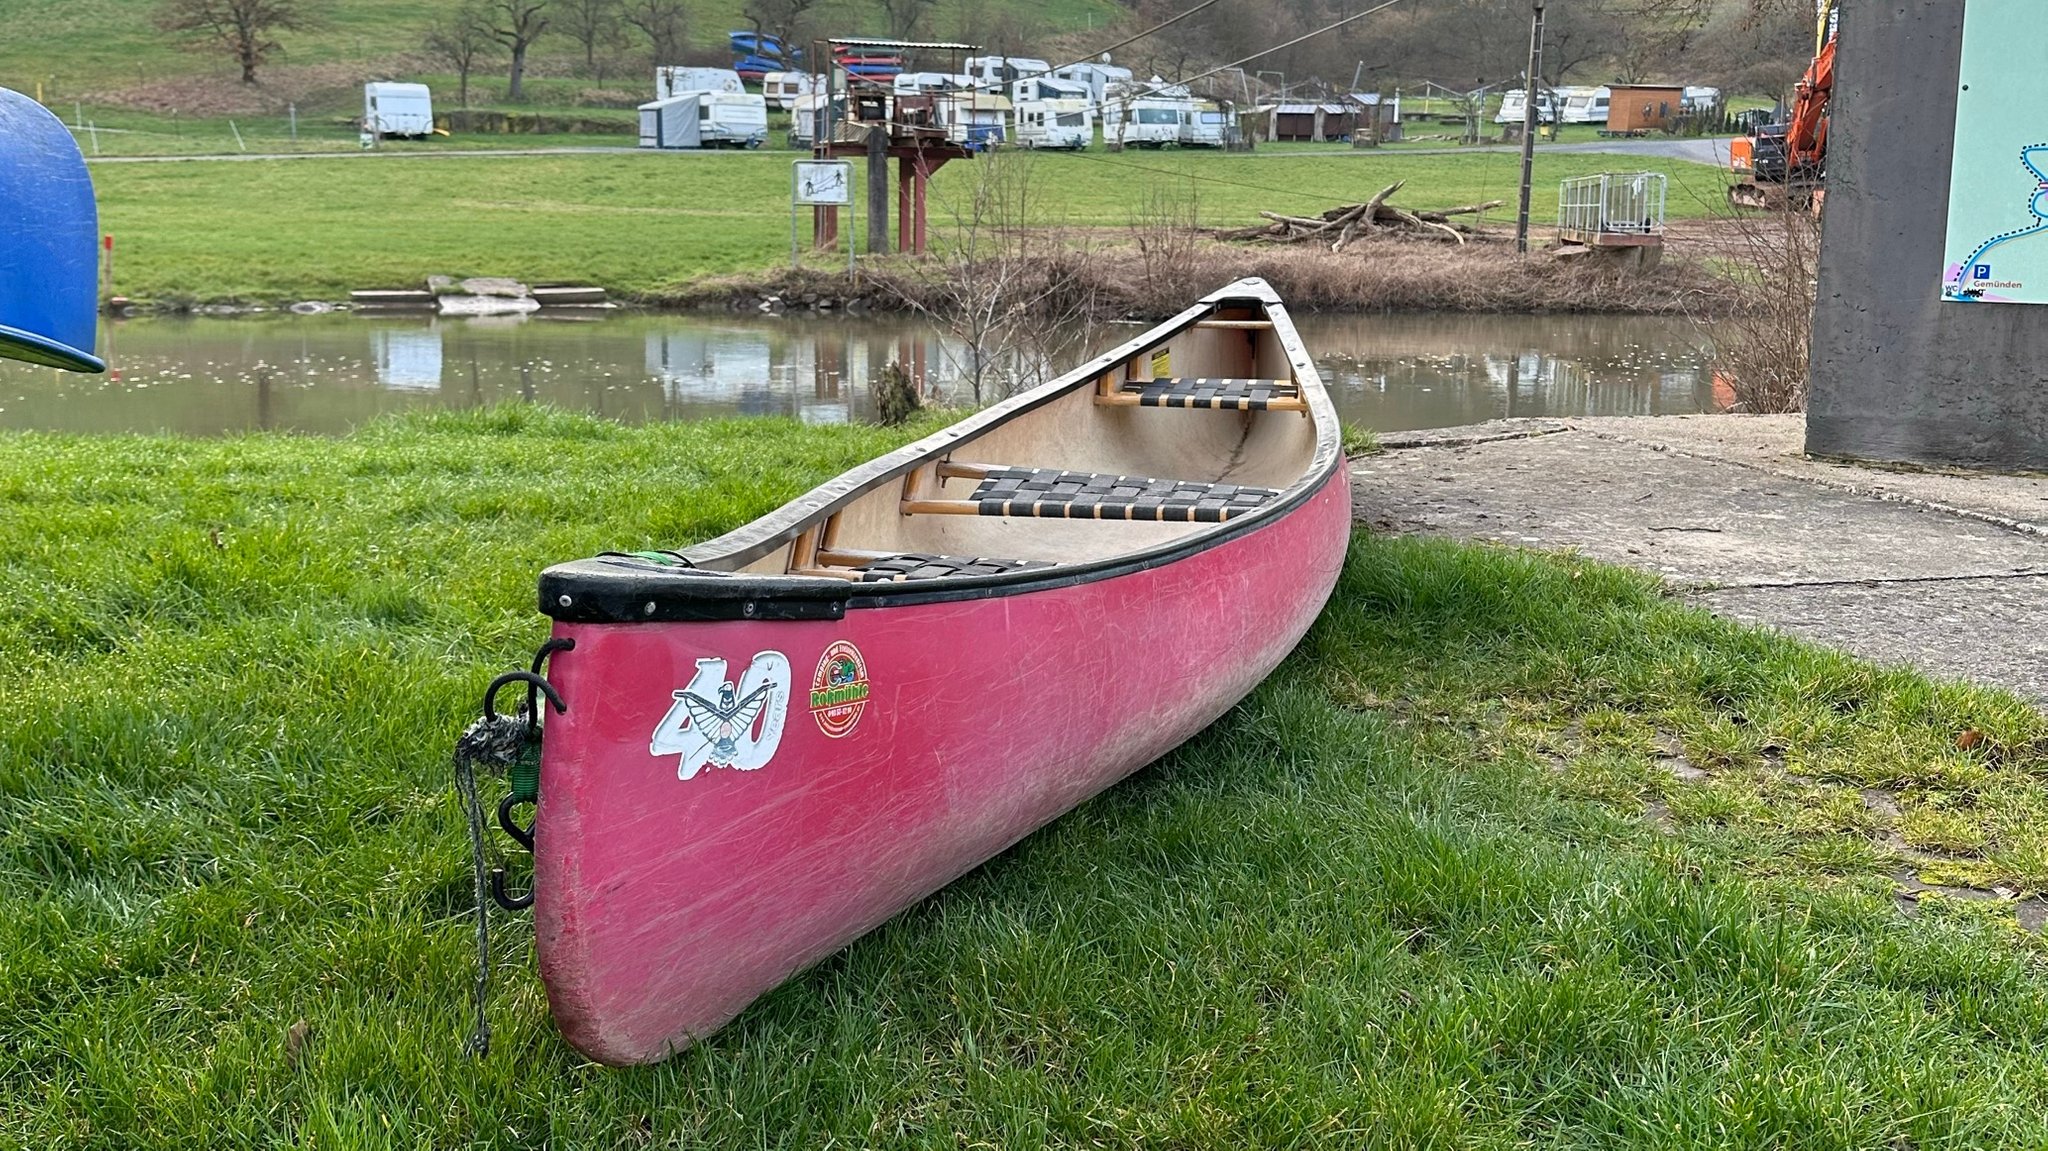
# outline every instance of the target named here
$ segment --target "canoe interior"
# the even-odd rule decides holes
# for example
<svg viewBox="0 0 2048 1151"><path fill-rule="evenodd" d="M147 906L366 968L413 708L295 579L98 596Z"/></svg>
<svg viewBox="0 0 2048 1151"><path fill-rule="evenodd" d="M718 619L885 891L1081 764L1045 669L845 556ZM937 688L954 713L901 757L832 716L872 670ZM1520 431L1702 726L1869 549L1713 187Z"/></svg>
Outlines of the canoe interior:
<svg viewBox="0 0 2048 1151"><path fill-rule="evenodd" d="M1190 490L1213 484L1281 491L1302 480L1317 457L1319 430L1306 391L1320 392L1320 381L1302 377L1306 362L1283 312L1262 298L1213 299L1146 335L1131 353L1098 361L1045 387L1051 397L952 441L945 450L901 468L853 498L794 524L782 543L759 555L742 548L720 554L717 542L690 555L699 570L874 580L876 562L907 554L981 558L1033 567L1094 561L1155 547L1214 526L1214 521L1125 518L1116 510L1071 518L1034 514L977 514L964 506L990 469L1033 469L1107 477L1184 481ZM1240 393L1257 389L1259 408ZM1222 388L1188 381L1226 381Z"/></svg>

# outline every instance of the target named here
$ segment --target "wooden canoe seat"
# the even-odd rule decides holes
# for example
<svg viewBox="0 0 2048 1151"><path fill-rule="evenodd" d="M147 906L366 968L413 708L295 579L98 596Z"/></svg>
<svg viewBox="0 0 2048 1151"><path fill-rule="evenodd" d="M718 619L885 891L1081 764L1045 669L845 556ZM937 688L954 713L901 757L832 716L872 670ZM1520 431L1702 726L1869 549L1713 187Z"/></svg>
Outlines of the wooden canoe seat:
<svg viewBox="0 0 2048 1151"><path fill-rule="evenodd" d="M1307 411L1297 384L1287 380L1223 378L1172 378L1125 380L1113 390L1097 393L1097 404L1157 407L1197 408L1250 411Z"/></svg>
<svg viewBox="0 0 2048 1151"><path fill-rule="evenodd" d="M979 479L977 487L965 499L905 498L902 511L912 514L949 514L1181 522L1220 522L1260 507L1280 494L1274 488L1033 468L951 463L938 464L938 477Z"/></svg>
<svg viewBox="0 0 2048 1151"><path fill-rule="evenodd" d="M991 575L1053 566L1049 561L1003 559L982 557L970 558L918 553L905 553L867 563L859 568L861 582L897 582L965 575Z"/></svg>

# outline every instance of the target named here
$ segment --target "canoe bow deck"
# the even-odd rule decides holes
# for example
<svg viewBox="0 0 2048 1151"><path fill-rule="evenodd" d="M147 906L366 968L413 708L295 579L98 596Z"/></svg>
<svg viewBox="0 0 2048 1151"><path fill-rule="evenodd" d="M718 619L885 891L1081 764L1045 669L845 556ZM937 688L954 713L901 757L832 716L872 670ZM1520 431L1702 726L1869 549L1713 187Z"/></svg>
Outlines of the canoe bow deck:
<svg viewBox="0 0 2048 1151"><path fill-rule="evenodd" d="M737 531L686 551L603 556L550 568L541 578L541 605L573 648L556 654L549 673L570 709L548 720L536 817L535 904L540 965L558 1026L578 1049L608 1064L656 1061L720 1027L754 998L1196 733L1262 680L1304 633L1333 586L1349 529L1349 495L1333 409L1278 299L1262 281L1241 281L1067 375L849 472Z"/></svg>

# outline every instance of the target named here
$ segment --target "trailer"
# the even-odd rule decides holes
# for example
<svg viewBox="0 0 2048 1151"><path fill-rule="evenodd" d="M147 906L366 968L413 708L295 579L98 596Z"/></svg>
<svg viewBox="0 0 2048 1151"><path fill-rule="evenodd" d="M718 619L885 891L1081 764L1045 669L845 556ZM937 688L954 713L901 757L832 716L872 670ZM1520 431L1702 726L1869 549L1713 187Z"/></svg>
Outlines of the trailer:
<svg viewBox="0 0 2048 1151"><path fill-rule="evenodd" d="M1053 68L1047 61L1033 58L992 56L968 57L963 61L963 66L977 85L992 87L1009 84L1024 77L1050 74Z"/></svg>
<svg viewBox="0 0 2048 1151"><path fill-rule="evenodd" d="M1527 99L1523 89L1510 89L1503 93L1502 104L1493 119L1496 124L1520 124L1525 122ZM1555 124L1559 122L1559 102L1554 93L1544 89L1538 93L1537 122L1541 124Z"/></svg>
<svg viewBox="0 0 2048 1151"><path fill-rule="evenodd" d="M937 110L948 140L976 152L990 150L1009 139L1008 119L1012 109L1011 101L1000 95L975 91L961 91L936 97Z"/></svg>
<svg viewBox="0 0 2048 1151"><path fill-rule="evenodd" d="M426 85L415 83L373 82L364 85L363 131L379 137L425 137L435 132L430 91Z"/></svg>
<svg viewBox="0 0 2048 1151"><path fill-rule="evenodd" d="M1168 84L1156 76L1150 82L1111 85L1102 104L1102 120L1105 141L1120 146L1156 149L1179 142L1181 127L1185 115L1193 112L1196 102L1184 86Z"/></svg>
<svg viewBox="0 0 2048 1151"><path fill-rule="evenodd" d="M1035 99L1015 103L1016 123L1015 141L1020 147L1040 149L1086 150L1094 140L1093 105L1085 98Z"/></svg>
<svg viewBox="0 0 2048 1151"><path fill-rule="evenodd" d="M1563 98L1561 122L1567 124L1606 124L1610 111L1611 89L1605 86L1594 87L1577 87L1557 90Z"/></svg>
<svg viewBox="0 0 2048 1151"><path fill-rule="evenodd" d="M1133 76L1131 69L1107 64L1080 63L1057 68L1052 75L1057 79L1077 83L1086 88L1089 99L1100 105L1111 85L1119 84L1128 85Z"/></svg>
<svg viewBox="0 0 2048 1151"><path fill-rule="evenodd" d="M1182 147L1223 148L1228 135L1228 116L1221 106L1211 101L1201 101L1182 111L1182 121L1176 142Z"/></svg>
<svg viewBox="0 0 2048 1151"><path fill-rule="evenodd" d="M729 147L757 148L766 140L766 108L763 96L741 93L701 91L672 96L639 106L639 147L667 149Z"/></svg>
<svg viewBox="0 0 2048 1151"><path fill-rule="evenodd" d="M657 101L696 92L744 93L745 87L737 70L704 67L662 66L656 68L656 90L655 97Z"/></svg>
<svg viewBox="0 0 2048 1151"><path fill-rule="evenodd" d="M821 86L818 77L808 73L793 71L770 71L762 76L762 97L782 111L793 111L798 99L817 90Z"/></svg>

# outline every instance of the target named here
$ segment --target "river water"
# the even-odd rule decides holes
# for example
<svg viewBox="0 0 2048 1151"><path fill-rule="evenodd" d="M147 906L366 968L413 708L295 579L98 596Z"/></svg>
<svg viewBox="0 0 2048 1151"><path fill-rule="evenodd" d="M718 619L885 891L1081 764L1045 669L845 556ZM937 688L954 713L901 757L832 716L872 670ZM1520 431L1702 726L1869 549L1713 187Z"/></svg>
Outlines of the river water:
<svg viewBox="0 0 2048 1151"><path fill-rule="evenodd" d="M592 320L533 317L461 319L349 314L134 319L102 328L100 349L115 370L87 377L0 360L0 427L88 433L167 431L204 436L265 428L333 435L388 411L536 400L631 422L763 414L830 423L873 418L870 383L892 360L908 364L942 401L972 403L960 343L926 321L899 315L748 317L629 313ZM1702 330L1683 321L1640 317L1375 315L1299 316L1299 326L1344 419L1382 431L1451 426L1497 417L1691 413L1713 409ZM1098 349L1126 340L1137 329L1110 324L1084 337Z"/></svg>

